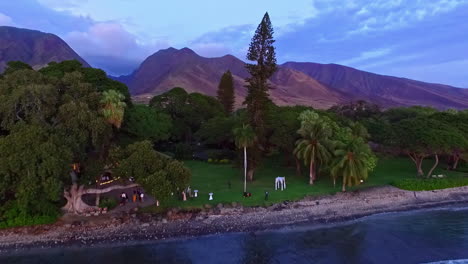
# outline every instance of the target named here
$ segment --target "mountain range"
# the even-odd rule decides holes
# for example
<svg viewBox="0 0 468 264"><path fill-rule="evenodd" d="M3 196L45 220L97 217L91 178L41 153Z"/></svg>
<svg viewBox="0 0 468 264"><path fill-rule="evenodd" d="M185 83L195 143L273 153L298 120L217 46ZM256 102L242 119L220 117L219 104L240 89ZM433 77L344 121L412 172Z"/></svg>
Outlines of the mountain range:
<svg viewBox="0 0 468 264"><path fill-rule="evenodd" d="M0 72L3 72L6 66L9 61L21 61L31 65L34 69L38 69L47 65L48 63L53 61L58 62L66 60L71 60L75 59L81 62L85 66L89 67L90 65L83 59L64 41L59 37L53 34L33 30L4 26L0 26Z"/></svg>
<svg viewBox="0 0 468 264"><path fill-rule="evenodd" d="M307 105L319 108L327 108L337 104L360 99L370 101L385 107L421 105L439 108L468 108L468 89L458 88L446 85L428 83L402 78L375 74L336 64L322 64L306 62L286 62L278 67L277 71L270 80L271 91L270 96L275 103L281 105ZM248 75L243 61L231 55L214 58L208 58L200 56L188 48L179 49L170 48L158 51L144 60L141 64L131 75L112 77L127 84L135 100L146 102L153 96L169 90L174 87L182 87L190 92L197 92L209 95L215 95L221 75L228 70L232 73L234 80L237 106L241 104L246 94L245 79ZM62 40L55 35L29 30L6 27L0 27L0 73L9 60L21 60L37 68L44 66L49 62L76 59L85 65L90 66Z"/></svg>

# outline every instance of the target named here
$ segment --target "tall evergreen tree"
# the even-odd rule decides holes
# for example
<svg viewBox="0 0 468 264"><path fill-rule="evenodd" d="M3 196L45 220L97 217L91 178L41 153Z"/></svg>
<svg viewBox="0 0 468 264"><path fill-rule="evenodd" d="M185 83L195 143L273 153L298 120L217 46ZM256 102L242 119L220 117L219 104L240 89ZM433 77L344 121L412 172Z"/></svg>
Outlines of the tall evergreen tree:
<svg viewBox="0 0 468 264"><path fill-rule="evenodd" d="M252 153L249 157L249 169L248 176L249 180L253 180L253 173L256 166L258 166L265 139L265 133L266 119L269 100L269 86L267 81L274 73L277 69L276 58L273 35L273 28L268 14L266 12L253 37L248 50L247 59L254 63L248 63L246 67L251 76L246 78L248 93L244 103L247 107L249 122L255 132L257 140L256 144L252 148Z"/></svg>
<svg viewBox="0 0 468 264"><path fill-rule="evenodd" d="M225 113L228 114L232 113L234 109L235 98L234 91L234 84L232 75L230 71L229 70L223 74L220 81L217 92L217 97L220 102L223 106Z"/></svg>

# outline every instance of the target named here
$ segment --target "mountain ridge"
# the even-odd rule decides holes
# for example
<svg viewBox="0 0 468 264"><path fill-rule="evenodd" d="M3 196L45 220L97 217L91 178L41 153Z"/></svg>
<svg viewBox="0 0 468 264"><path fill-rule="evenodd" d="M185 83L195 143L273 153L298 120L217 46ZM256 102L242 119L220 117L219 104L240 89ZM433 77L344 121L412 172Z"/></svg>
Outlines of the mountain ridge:
<svg viewBox="0 0 468 264"><path fill-rule="evenodd" d="M392 101L398 106L423 105L434 106L439 108L443 108L449 105L456 108L466 108L468 104L468 89L454 87L449 85L434 83L430 83L399 77L378 74L359 70L351 67L334 64L322 64L307 62L286 62L281 66L295 69L305 73L324 84L339 90L354 94L358 94L361 99L365 99L370 97L374 99Z"/></svg>
<svg viewBox="0 0 468 264"><path fill-rule="evenodd" d="M435 107L440 109L451 108L463 109L468 107L468 90L447 85L431 83L363 71L350 67L337 64L322 64L310 62L287 62L279 65L278 70L269 80L271 99L279 105L306 105L318 108L328 108L334 105L355 100L364 100L373 102L385 107L421 105ZM160 94L176 86L182 87L191 92L198 92L212 96L216 95L217 86L223 73L229 69L233 75L237 107L241 104L247 93L245 80L249 75L245 67L245 62L230 54L219 57L209 58L201 56L189 48L176 49L171 47L157 51L148 57L130 74L117 77L111 77L128 85L132 94L137 101L148 101L152 96ZM17 60L27 63L37 70L50 62L76 59L87 67L91 66L82 58L64 41L56 35L39 31L5 26L0 26L0 73L4 70L8 61Z"/></svg>
<svg viewBox="0 0 468 264"><path fill-rule="evenodd" d="M420 105L441 108L468 108L468 89L458 88L442 84L434 84L398 77L376 74L337 64L323 64L308 62L287 62L278 66L278 70L269 81L273 89L269 92L273 102L283 105L292 105L296 104L307 105L319 108L326 108L344 102L356 100L365 100L374 102L384 107ZM152 96L163 93L173 87L178 86L185 88L188 92L199 92L210 95L215 95L219 79L225 71L230 70L234 78L237 103L241 102L246 93L244 80L248 75L244 62L232 55L228 54L220 57L208 58L199 55L189 48L176 49L168 48L157 52L146 58L132 74L116 78L126 82L135 98L145 102Z"/></svg>
<svg viewBox="0 0 468 264"><path fill-rule="evenodd" d="M156 52L143 61L138 69L128 76L121 76L116 79L125 81L136 98L147 98L162 93L176 86L184 87L188 92L200 92L212 96L216 95L217 86L221 76L225 71L230 70L233 75L238 106L242 102L247 92L244 81L249 75L245 67L245 63L231 54L220 57L210 58L203 57L188 48L179 49L169 48ZM312 99L314 105L323 108L330 107L335 104L343 101L345 97L343 93L338 91L332 91L303 73L292 69L280 68L270 80L270 84L273 88L270 92L272 100L279 105L306 104Z"/></svg>
<svg viewBox="0 0 468 264"><path fill-rule="evenodd" d="M0 73L3 72L6 66L9 61L20 61L30 64L35 70L45 66L52 61L58 62L66 60L77 60L86 67L90 67L90 65L73 50L66 42L56 35L35 30L5 26L0 26Z"/></svg>

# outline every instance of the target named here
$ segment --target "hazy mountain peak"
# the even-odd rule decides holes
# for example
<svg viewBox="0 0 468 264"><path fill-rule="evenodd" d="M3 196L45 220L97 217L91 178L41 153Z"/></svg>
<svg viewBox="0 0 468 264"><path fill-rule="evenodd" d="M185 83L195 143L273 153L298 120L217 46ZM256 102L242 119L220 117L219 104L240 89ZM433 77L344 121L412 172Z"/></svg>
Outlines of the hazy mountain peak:
<svg viewBox="0 0 468 264"><path fill-rule="evenodd" d="M185 47L179 50L179 51L183 53L196 54L193 50L187 47Z"/></svg>
<svg viewBox="0 0 468 264"><path fill-rule="evenodd" d="M45 66L50 62L54 61L58 62L62 61L75 59L79 61L85 66L89 67L89 64L78 55L67 43L57 36L53 34L40 32L41 31L13 27L5 26L0 26L0 72L4 72L3 71L9 61L21 61L29 64L34 68L40 68Z"/></svg>

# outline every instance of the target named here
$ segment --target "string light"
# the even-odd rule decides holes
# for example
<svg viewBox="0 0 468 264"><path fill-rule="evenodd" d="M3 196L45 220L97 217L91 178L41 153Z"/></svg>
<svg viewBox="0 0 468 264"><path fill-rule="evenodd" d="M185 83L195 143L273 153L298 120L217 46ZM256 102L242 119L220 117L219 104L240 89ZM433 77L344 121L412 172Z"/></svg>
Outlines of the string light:
<svg viewBox="0 0 468 264"><path fill-rule="evenodd" d="M104 182L99 183L99 185L105 185L111 183L120 179L120 177L117 177L117 178ZM98 182L98 180L95 181Z"/></svg>

